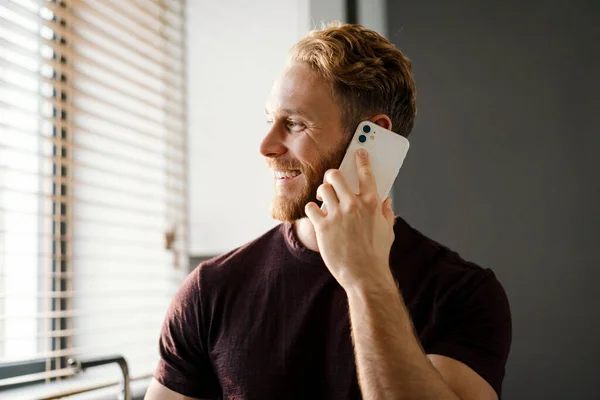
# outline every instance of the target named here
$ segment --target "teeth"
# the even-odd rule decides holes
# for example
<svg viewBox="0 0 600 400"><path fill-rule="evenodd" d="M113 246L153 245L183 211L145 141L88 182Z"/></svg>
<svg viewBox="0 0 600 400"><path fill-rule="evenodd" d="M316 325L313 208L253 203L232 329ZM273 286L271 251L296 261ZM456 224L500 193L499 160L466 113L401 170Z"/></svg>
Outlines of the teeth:
<svg viewBox="0 0 600 400"><path fill-rule="evenodd" d="M299 175L299 171L274 171L274 174L277 179L291 178L296 176Z"/></svg>

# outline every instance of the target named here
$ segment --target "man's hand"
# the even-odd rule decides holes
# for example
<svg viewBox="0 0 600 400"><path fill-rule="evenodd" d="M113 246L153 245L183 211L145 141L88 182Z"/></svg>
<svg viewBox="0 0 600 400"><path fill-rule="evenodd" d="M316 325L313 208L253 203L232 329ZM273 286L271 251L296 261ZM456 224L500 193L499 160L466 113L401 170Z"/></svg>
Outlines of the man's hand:
<svg viewBox="0 0 600 400"><path fill-rule="evenodd" d="M326 172L324 182L317 190L317 198L326 205L326 213L313 202L306 204L305 211L315 229L319 250L326 265L332 274L346 291L359 286L363 288L377 287L394 283L389 266L389 257L391 246L394 240L394 214L391 208L391 199L389 198L382 204L378 194L375 179L367 150L362 149L356 153L356 161L359 180L359 195L352 193L340 171L334 169Z"/></svg>

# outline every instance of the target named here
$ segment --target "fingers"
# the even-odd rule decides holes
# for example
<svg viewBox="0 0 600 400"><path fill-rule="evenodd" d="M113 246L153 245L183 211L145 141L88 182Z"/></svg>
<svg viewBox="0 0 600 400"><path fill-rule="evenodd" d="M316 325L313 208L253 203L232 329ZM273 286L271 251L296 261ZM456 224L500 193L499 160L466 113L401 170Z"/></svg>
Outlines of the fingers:
<svg viewBox="0 0 600 400"><path fill-rule="evenodd" d="M313 225L319 225L326 216L326 214L319 208L317 204L313 202L309 202L305 207L305 213Z"/></svg>
<svg viewBox="0 0 600 400"><path fill-rule="evenodd" d="M377 188L374 175L370 158L366 149L359 149L356 153L356 163L358 175L359 183L359 189L360 195L371 194L377 195Z"/></svg>
<svg viewBox="0 0 600 400"><path fill-rule="evenodd" d="M326 205L329 210L334 209L339 204L339 200L332 186L328 183L324 183L318 187L317 192L317 199L321 201Z"/></svg>
<svg viewBox="0 0 600 400"><path fill-rule="evenodd" d="M354 199L356 195L352 192L347 183L341 171L335 169L327 170L324 176L324 181L332 186L340 202L346 202L350 201Z"/></svg>
<svg viewBox="0 0 600 400"><path fill-rule="evenodd" d="M388 222L393 228L395 217L395 215L392 206L392 199L388 197L384 202L382 206L382 212L385 218Z"/></svg>

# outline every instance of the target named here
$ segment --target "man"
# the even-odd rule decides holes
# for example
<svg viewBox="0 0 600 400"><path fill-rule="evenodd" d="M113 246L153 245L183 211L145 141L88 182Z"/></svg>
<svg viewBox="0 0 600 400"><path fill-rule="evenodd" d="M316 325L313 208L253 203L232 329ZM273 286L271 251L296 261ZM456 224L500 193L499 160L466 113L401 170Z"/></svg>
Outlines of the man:
<svg viewBox="0 0 600 400"><path fill-rule="evenodd" d="M412 129L416 108L410 61L385 38L358 25L339 25L312 32L292 48L286 68L274 85L266 107L270 128L259 149L274 172L276 194L272 204L272 215L284 223L242 247L201 264L188 277L174 299L163 326L160 342L161 359L146 399L431 399L498 400L511 338L511 318L506 295L493 273L461 259L457 254L421 234L392 212L390 199L379 200L368 154L357 155L356 161L360 182L360 195L353 195L337 168L359 121L369 120L406 137ZM325 213L316 202L325 203Z"/></svg>

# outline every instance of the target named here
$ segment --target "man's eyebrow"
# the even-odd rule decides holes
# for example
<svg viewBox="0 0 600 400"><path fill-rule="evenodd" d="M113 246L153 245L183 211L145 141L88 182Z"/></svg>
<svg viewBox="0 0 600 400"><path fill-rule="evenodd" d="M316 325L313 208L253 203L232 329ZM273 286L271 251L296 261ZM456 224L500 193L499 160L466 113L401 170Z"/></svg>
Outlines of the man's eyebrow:
<svg viewBox="0 0 600 400"><path fill-rule="evenodd" d="M282 110L285 113L289 115L298 115L307 118L311 117L307 112L301 109L293 108L287 108Z"/></svg>
<svg viewBox="0 0 600 400"><path fill-rule="evenodd" d="M306 118L310 118L311 117L308 113L303 110L295 108L284 108L278 110L279 113L289 115L296 115L301 116ZM271 115L270 111L272 111L267 108L265 108L265 112L267 115Z"/></svg>

